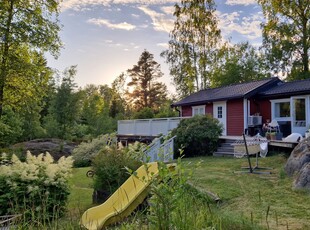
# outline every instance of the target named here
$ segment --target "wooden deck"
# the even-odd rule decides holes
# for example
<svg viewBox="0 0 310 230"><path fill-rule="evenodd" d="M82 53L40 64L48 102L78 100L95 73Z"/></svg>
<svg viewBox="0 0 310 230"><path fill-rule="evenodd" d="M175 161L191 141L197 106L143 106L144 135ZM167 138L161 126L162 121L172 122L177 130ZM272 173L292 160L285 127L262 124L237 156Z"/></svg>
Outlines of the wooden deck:
<svg viewBox="0 0 310 230"><path fill-rule="evenodd" d="M244 139L243 138L242 136L220 136L219 139L219 146L216 152L213 153L214 156L229 156L233 157L234 156L234 152L232 144L237 141L240 140ZM287 142L280 140L269 140L268 143L268 149L272 150L275 149L277 149L276 150L280 148L286 151L290 151L294 149L295 147L299 142ZM246 139L251 139L254 137L247 136Z"/></svg>
<svg viewBox="0 0 310 230"><path fill-rule="evenodd" d="M268 145L271 146L281 147L288 148L293 148L300 142L286 142L282 140L268 140ZM235 141L243 139L243 137L241 136L220 136L219 139L222 140L235 140ZM254 138L252 137L245 137L248 138Z"/></svg>

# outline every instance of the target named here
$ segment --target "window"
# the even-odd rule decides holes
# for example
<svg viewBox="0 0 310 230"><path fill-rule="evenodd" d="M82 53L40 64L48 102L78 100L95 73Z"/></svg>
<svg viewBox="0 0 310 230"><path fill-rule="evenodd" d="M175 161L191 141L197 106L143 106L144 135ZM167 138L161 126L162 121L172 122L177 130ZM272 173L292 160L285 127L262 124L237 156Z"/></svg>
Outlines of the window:
<svg viewBox="0 0 310 230"><path fill-rule="evenodd" d="M306 119L305 104L305 100L304 98L300 98L298 99L294 99L295 111L295 126L298 127L305 127L306 125Z"/></svg>
<svg viewBox="0 0 310 230"><path fill-rule="evenodd" d="M223 110L222 106L218 106L217 109L217 118L220 118L218 119L223 118Z"/></svg>
<svg viewBox="0 0 310 230"><path fill-rule="evenodd" d="M205 106L193 106L192 109L192 114L193 116L198 115L205 115Z"/></svg>
<svg viewBox="0 0 310 230"><path fill-rule="evenodd" d="M277 102L273 105L275 105L274 109L275 107L275 117L279 118L286 117L290 117L290 103L289 101L287 102Z"/></svg>

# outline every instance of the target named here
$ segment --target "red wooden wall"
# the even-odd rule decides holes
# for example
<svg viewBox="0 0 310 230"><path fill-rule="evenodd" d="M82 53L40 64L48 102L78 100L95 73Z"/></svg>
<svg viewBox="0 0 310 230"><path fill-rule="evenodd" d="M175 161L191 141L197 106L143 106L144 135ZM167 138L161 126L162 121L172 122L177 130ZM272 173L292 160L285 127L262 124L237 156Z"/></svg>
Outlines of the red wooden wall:
<svg viewBox="0 0 310 230"><path fill-rule="evenodd" d="M227 101L227 135L232 135L241 136L244 131L244 113L243 100L234 100L230 101Z"/></svg>
<svg viewBox="0 0 310 230"><path fill-rule="evenodd" d="M262 122L265 123L266 121L266 119L270 119L271 122L271 102L268 100L262 100L264 101L259 101L260 109L259 111L261 116L262 116Z"/></svg>
<svg viewBox="0 0 310 230"><path fill-rule="evenodd" d="M213 105L214 104L210 103L206 105L205 112L207 114L211 114L213 117Z"/></svg>
<svg viewBox="0 0 310 230"><path fill-rule="evenodd" d="M192 116L192 106L182 106L181 108L182 114L181 112L182 116L183 117Z"/></svg>

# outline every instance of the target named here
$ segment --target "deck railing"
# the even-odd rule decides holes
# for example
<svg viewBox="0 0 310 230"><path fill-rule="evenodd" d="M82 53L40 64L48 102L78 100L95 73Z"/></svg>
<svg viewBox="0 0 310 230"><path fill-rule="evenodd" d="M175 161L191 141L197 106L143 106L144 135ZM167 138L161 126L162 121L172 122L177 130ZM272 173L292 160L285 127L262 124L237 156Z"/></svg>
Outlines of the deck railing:
<svg viewBox="0 0 310 230"><path fill-rule="evenodd" d="M154 139L152 143L145 149L144 154L145 152L146 161L151 162L160 161L167 162L172 160L173 159L174 145L174 140L176 136L174 136L168 140L164 140L162 144L163 137L162 139L162 137Z"/></svg>
<svg viewBox="0 0 310 230"><path fill-rule="evenodd" d="M177 127L181 120L188 117L173 117L169 118L165 118L149 119L125 120L119 120L118 123L118 129L117 131L118 135L125 136L157 136L161 134L166 135L168 134L168 132Z"/></svg>

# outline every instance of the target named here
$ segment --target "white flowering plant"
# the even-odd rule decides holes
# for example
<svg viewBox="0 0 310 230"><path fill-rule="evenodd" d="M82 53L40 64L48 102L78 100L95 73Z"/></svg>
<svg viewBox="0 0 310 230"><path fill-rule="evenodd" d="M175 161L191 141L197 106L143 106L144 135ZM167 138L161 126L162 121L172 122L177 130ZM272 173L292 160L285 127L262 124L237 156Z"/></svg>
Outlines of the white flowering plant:
<svg viewBox="0 0 310 230"><path fill-rule="evenodd" d="M74 161L74 167L84 167L91 166L91 162L98 153L106 146L116 146L117 144L117 140L116 133L112 133L112 134L101 135L89 142L83 142L75 148L74 149L72 153Z"/></svg>
<svg viewBox="0 0 310 230"><path fill-rule="evenodd" d="M72 166L73 162L72 157L61 157L55 164L53 157L48 153L35 156L28 151L25 162L23 162L14 154L9 160L5 153L1 157L1 162L10 162L5 164L0 164L0 215L21 214L26 218L39 220L43 218L45 219L49 219L57 214L58 217L64 213L69 193L69 187L68 180L71 174Z"/></svg>

